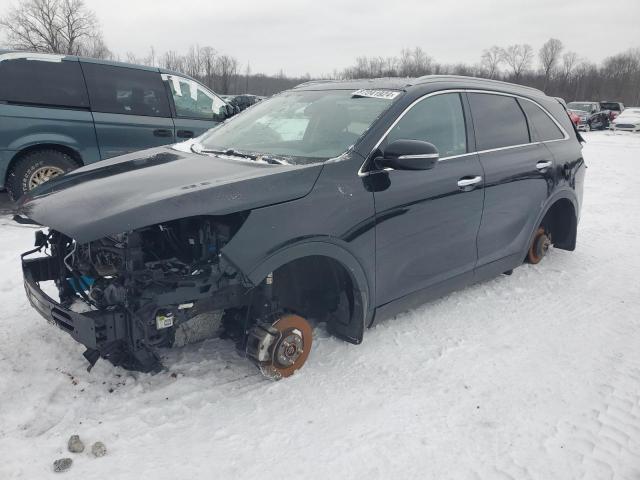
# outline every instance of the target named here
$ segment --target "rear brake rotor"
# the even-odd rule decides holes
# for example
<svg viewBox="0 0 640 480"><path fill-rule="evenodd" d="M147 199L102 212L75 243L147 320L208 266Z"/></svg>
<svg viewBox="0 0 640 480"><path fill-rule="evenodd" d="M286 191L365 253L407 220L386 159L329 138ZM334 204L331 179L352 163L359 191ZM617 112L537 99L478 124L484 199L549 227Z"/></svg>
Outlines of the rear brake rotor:
<svg viewBox="0 0 640 480"><path fill-rule="evenodd" d="M278 319L272 324L272 328L278 331L279 339L271 346L271 362L260 365L261 370L264 375L270 378L277 379L289 377L297 370L301 368L306 361L310 352L312 344L312 329L310 325L303 317L293 314L286 314Z"/></svg>
<svg viewBox="0 0 640 480"><path fill-rule="evenodd" d="M537 231L531 244L527 257L528 263L535 264L539 263L546 254L551 244L551 240L550 236L546 234L544 228L540 227Z"/></svg>

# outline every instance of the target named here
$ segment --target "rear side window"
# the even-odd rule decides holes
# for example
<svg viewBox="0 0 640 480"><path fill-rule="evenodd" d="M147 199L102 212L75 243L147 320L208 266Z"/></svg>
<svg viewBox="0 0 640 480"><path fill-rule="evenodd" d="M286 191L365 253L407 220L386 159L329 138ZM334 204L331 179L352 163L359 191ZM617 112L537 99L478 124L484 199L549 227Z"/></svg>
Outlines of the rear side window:
<svg viewBox="0 0 640 480"><path fill-rule="evenodd" d="M525 115L514 97L490 94L479 94L473 93L468 96L473 116L477 150L484 150L526 144L530 142L529 133Z"/></svg>
<svg viewBox="0 0 640 480"><path fill-rule="evenodd" d="M432 143L438 150L440 157L445 157L463 154L467 152L465 121L460 96L456 93L436 95L426 98L418 103L405 114L389 133L387 137L387 143L400 139L420 140Z"/></svg>
<svg viewBox="0 0 640 480"><path fill-rule="evenodd" d="M170 112L167 95L159 73L137 69L89 63L81 63L87 83L92 110L98 112L159 117L170 117Z"/></svg>
<svg viewBox="0 0 640 480"><path fill-rule="evenodd" d="M89 106L86 89L79 63L75 61L67 61L55 59L50 61L23 59L0 60L0 100L17 103L60 107L85 108Z"/></svg>
<svg viewBox="0 0 640 480"><path fill-rule="evenodd" d="M531 130L531 134L534 140L539 141L544 141L555 140L564 138L564 135L558 127L546 113L539 107L532 102L525 100L518 100L528 119Z"/></svg>

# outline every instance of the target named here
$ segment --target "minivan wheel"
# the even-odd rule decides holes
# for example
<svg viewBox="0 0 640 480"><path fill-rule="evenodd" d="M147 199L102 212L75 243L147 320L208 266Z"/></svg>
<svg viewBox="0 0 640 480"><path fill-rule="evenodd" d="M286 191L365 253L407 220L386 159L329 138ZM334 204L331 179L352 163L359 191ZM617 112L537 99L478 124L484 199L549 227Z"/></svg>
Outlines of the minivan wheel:
<svg viewBox="0 0 640 480"><path fill-rule="evenodd" d="M6 187L11 199L15 201L26 193L44 183L52 178L63 174L78 167L72 156L56 150L39 150L25 155L13 166L7 178Z"/></svg>
<svg viewBox="0 0 640 480"><path fill-rule="evenodd" d="M545 232L544 228L540 227L536 233L529 249L527 257L527 261L532 264L538 264L546 254L551 244L551 240L550 236Z"/></svg>

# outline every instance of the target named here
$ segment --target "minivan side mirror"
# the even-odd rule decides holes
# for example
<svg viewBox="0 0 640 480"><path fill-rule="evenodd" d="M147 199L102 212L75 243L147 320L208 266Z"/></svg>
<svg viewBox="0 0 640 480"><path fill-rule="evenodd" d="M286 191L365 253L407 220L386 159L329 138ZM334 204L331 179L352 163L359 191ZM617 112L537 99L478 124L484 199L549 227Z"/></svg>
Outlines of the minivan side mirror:
<svg viewBox="0 0 640 480"><path fill-rule="evenodd" d="M378 168L389 168L399 170L426 170L434 168L439 158L439 154L437 148L432 144L428 142L418 140L401 139L390 142L384 149L382 156L376 157L373 161Z"/></svg>

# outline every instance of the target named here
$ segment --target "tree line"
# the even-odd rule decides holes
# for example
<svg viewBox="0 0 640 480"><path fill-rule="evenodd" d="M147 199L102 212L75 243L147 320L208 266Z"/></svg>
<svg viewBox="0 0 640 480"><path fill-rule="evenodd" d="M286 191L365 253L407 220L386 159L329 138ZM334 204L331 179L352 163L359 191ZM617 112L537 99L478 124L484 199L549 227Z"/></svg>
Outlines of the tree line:
<svg viewBox="0 0 640 480"><path fill-rule="evenodd" d="M437 62L421 48L402 49L399 56L359 56L352 66L321 76L326 79L344 79L386 77L414 77L433 74L447 74L473 76L508 81L538 88L553 96L561 97L567 100L610 100L621 101L627 105L640 105L640 48L633 48L607 58L598 65L565 48L559 39L551 38L536 51L529 44L515 44L503 47L493 46L484 50L478 62L474 64L446 64ZM220 94L237 93L251 93L259 95L270 95L311 79L308 74L302 77L288 77L282 70L276 75L253 73L249 63L242 65L236 57L216 51L212 46L191 46L186 53L171 51L160 53L151 47L148 54L140 57L128 52L123 58L109 50L104 40L99 23L94 13L87 8L83 0L25 0L10 8L0 19L0 30L4 31L7 47L20 50L78 55L161 67L189 74Z"/></svg>

